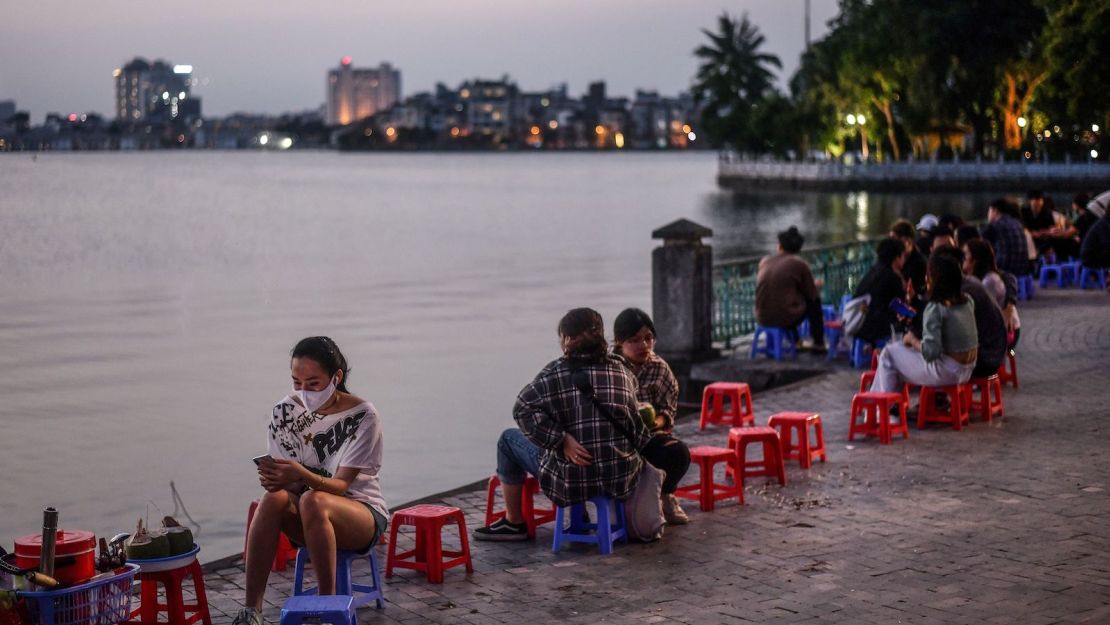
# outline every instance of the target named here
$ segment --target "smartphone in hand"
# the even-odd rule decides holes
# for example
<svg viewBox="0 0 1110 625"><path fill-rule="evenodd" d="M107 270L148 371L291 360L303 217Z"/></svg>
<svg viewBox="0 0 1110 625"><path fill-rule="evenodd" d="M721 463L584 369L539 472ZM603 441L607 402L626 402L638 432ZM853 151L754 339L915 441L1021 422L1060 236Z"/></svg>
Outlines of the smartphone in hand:
<svg viewBox="0 0 1110 625"><path fill-rule="evenodd" d="M273 465L273 459L269 454L264 454L251 459L259 468L265 465Z"/></svg>

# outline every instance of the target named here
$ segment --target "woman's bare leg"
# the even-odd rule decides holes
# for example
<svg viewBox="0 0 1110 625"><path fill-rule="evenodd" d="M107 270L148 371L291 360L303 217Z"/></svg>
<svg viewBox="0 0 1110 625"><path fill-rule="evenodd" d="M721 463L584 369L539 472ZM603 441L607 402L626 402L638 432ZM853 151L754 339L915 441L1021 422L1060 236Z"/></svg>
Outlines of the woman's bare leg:
<svg viewBox="0 0 1110 625"><path fill-rule="evenodd" d="M279 538L286 519L296 513L292 498L287 491L282 490L275 492L268 492L263 495L256 510L248 533L246 557L246 607L261 609L271 565L275 557Z"/></svg>
<svg viewBox="0 0 1110 625"><path fill-rule="evenodd" d="M320 595L331 595L336 593L335 583L336 549L359 550L369 544L375 532L375 517L365 505L347 498L318 491L310 491L300 496L299 509L305 542L316 574Z"/></svg>

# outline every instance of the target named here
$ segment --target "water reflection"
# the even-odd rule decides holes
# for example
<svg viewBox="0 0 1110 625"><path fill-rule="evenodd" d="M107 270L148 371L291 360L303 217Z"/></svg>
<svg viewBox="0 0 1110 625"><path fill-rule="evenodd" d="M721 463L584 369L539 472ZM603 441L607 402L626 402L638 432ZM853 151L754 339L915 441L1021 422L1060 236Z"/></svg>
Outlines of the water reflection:
<svg viewBox="0 0 1110 625"><path fill-rule="evenodd" d="M722 190L702 196L703 211L714 233L713 242L717 259L729 259L767 253L777 247L777 233L794 224L806 236L807 246L828 244L882 235L895 220L903 217L915 222L925 213L940 215L951 213L969 220L984 218L987 205L998 193L943 193L807 192L746 192Z"/></svg>

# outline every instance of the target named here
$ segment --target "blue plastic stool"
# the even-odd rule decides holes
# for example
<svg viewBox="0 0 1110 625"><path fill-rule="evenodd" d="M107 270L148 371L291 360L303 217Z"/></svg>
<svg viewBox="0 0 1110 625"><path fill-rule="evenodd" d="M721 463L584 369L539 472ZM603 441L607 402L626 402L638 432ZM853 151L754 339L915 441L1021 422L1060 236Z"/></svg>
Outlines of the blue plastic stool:
<svg viewBox="0 0 1110 625"><path fill-rule="evenodd" d="M830 321L837 320L837 310L835 306L831 305L822 305L822 312L824 321Z"/></svg>
<svg viewBox="0 0 1110 625"><path fill-rule="evenodd" d="M1017 276L1018 288L1018 301L1026 301L1031 300L1034 294L1034 280L1032 275Z"/></svg>
<svg viewBox="0 0 1110 625"><path fill-rule="evenodd" d="M556 512L553 552L558 553L564 543L578 542L598 545L601 555L612 554L613 543L617 540L628 541L623 503L605 496L598 496L588 500L595 505L597 513L597 523L589 523L586 516L585 503L574 504L569 508L570 526L564 529L564 516L568 508L559 505ZM612 512L611 508L615 508L615 523L612 522Z"/></svg>
<svg viewBox="0 0 1110 625"><path fill-rule="evenodd" d="M851 293L846 293L842 296L838 310L838 318L843 319L844 310L847 303L853 298Z"/></svg>
<svg viewBox="0 0 1110 625"><path fill-rule="evenodd" d="M336 592L340 595L354 596L354 607L361 607L374 600L378 609L384 608L384 597L379 568L374 552L372 548L369 552L360 552L337 550L336 559ZM318 591L318 587L303 588L305 566L309 561L308 550L302 547L297 554L293 589L295 596L314 596ZM368 558L370 568L372 585L358 584L353 582L351 571L353 562L362 558Z"/></svg>
<svg viewBox="0 0 1110 625"><path fill-rule="evenodd" d="M843 333L843 322L836 320L829 320L825 322L825 336L827 348L827 360L831 362L838 358L840 353L839 348Z"/></svg>
<svg viewBox="0 0 1110 625"><path fill-rule="evenodd" d="M292 597L286 601L281 611L280 625L301 625L307 623L328 623L334 625L357 625L357 618L352 596L346 595L312 596L302 595Z"/></svg>
<svg viewBox="0 0 1110 625"><path fill-rule="evenodd" d="M753 337L750 357L754 359L760 354L765 354L775 360L781 360L783 356L783 341L787 343L787 352L795 359L797 355L796 339L791 331L781 328L757 325ZM761 334L764 339L765 346L761 348L759 345Z"/></svg>
<svg viewBox="0 0 1110 625"><path fill-rule="evenodd" d="M1054 276L1058 287L1065 287L1064 266L1060 264L1049 264L1045 263L1040 269L1039 276L1039 287L1042 288L1046 287L1050 278Z"/></svg>
<svg viewBox="0 0 1110 625"><path fill-rule="evenodd" d="M872 344L860 338L855 338L853 341L851 356L851 363L854 368L860 369L870 364L870 359L867 354L867 346L871 345L872 351L880 349L884 347L887 341L884 339L877 340Z"/></svg>
<svg viewBox="0 0 1110 625"><path fill-rule="evenodd" d="M1081 289L1086 290L1089 282L1094 281L1095 285L1104 290L1107 288L1106 277L1106 268L1100 268L1096 269L1083 266L1079 274L1078 285Z"/></svg>
<svg viewBox="0 0 1110 625"><path fill-rule="evenodd" d="M1082 268L1082 262L1078 260L1069 260L1070 261L1061 264L1061 278L1064 283L1062 286L1073 285L1077 285L1079 276Z"/></svg>

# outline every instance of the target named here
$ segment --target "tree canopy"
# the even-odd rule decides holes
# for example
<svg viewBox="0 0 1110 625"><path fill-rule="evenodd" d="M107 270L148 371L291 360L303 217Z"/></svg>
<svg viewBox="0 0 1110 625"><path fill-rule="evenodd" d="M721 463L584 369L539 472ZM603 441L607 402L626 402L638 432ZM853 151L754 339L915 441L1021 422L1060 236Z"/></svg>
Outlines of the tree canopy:
<svg viewBox="0 0 1110 625"><path fill-rule="evenodd" d="M701 62L693 89L705 108L701 126L715 143L743 151L805 157L822 153L836 157L848 151L867 159L930 158L949 155L1034 158L1045 153L1083 155L1101 144L1103 131L1110 123L1110 99L1100 93L1110 82L1110 0L964 0L960 2L922 2L914 0L841 0L837 17L830 22L828 33L805 51L785 95L775 89L772 69L781 67L777 58L759 51L765 39L745 16L737 21L726 15L719 17L717 32L704 31L710 42L694 51Z"/></svg>

